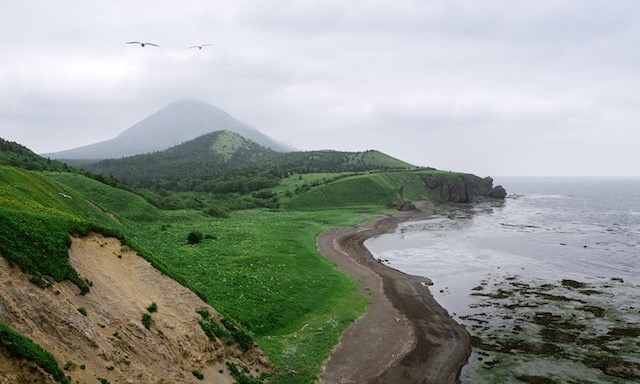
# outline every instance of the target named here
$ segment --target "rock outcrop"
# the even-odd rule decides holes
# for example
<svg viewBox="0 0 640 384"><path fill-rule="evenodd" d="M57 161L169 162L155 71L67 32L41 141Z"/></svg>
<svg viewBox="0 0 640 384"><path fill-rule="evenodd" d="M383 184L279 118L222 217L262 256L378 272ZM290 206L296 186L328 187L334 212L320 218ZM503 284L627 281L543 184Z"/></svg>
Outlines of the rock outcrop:
<svg viewBox="0 0 640 384"><path fill-rule="evenodd" d="M416 209L416 206L410 202L406 201L404 198L404 187L405 186L401 185L396 193L393 204L392 204L395 209L399 211L412 211Z"/></svg>
<svg viewBox="0 0 640 384"><path fill-rule="evenodd" d="M488 197L500 199L504 199L507 195L507 193L505 189L500 185L494 187L488 195Z"/></svg>
<svg viewBox="0 0 640 384"><path fill-rule="evenodd" d="M493 187L493 179L490 177L483 178L470 174L428 174L421 177L426 188L434 192L444 201L452 203L468 203L473 202L485 197L504 198L507 192L501 186ZM503 193L502 197L499 196Z"/></svg>

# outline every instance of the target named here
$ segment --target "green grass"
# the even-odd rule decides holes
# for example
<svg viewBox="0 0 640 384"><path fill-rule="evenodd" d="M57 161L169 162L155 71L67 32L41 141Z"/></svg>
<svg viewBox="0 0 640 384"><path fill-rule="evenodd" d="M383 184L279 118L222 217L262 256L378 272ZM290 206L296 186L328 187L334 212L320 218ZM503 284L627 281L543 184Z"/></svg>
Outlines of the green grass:
<svg viewBox="0 0 640 384"><path fill-rule="evenodd" d="M396 193L401 185L404 186L404 198L411 201L422 200L442 201L442 197L438 191L426 188L423 178L429 176L443 178L447 184L452 183L455 179L466 177L460 173L431 170L409 170L411 171L387 172L375 172L359 174L337 178L333 181L317 185L304 192L295 194L289 198L284 198L280 200L283 207L290 210L303 210L368 206L390 207Z"/></svg>
<svg viewBox="0 0 640 384"><path fill-rule="evenodd" d="M76 173L56 172L43 172L43 175L55 180L80 193L91 198L94 203L110 214L117 220L125 225L153 222L163 219L162 211L159 210L142 197L131 192L110 186Z"/></svg>
<svg viewBox="0 0 640 384"><path fill-rule="evenodd" d="M32 275L32 282L44 287L49 284L49 277L57 281L68 279L78 286L85 294L89 289L87 282L78 275L68 262L68 249L71 233L85 234L92 230L96 230L109 234L115 234L119 230L117 223L88 201L85 197L64 185L36 174L15 168L0 166L0 243L0 253L11 262L18 265L23 270Z"/></svg>
<svg viewBox="0 0 640 384"><path fill-rule="evenodd" d="M0 348L6 349L12 357L23 358L31 361L53 376L56 381L65 384L69 382L60 368L52 355L41 347L28 338L23 336L1 323L0 324Z"/></svg>
<svg viewBox="0 0 640 384"><path fill-rule="evenodd" d="M260 345L283 373L295 368L300 374L295 378L275 377L271 380L293 380L300 383L313 382L321 365L345 328L363 312L367 304L366 300L355 292L355 282L341 273L316 250L315 239L318 233L330 227L349 225L369 219L380 211L380 207L359 211L331 210L303 212L276 212L265 210L253 210L234 212L229 219L211 219L193 211L167 212L171 225L163 230L159 226L147 226L137 232L137 239L157 255L191 287L223 314L236 320L251 331ZM217 237L189 246L184 240L189 232L194 230Z"/></svg>
<svg viewBox="0 0 640 384"><path fill-rule="evenodd" d="M247 139L233 132L229 131L222 131L218 136L217 140L215 140L211 146L211 151L216 153L222 156L225 161L229 161L233 155L238 149L248 147L246 143Z"/></svg>
<svg viewBox="0 0 640 384"><path fill-rule="evenodd" d="M379 167L381 169L387 168L412 170L416 168L415 166L376 150L367 151L355 153L350 156L348 160L349 164L354 164L363 163Z"/></svg>

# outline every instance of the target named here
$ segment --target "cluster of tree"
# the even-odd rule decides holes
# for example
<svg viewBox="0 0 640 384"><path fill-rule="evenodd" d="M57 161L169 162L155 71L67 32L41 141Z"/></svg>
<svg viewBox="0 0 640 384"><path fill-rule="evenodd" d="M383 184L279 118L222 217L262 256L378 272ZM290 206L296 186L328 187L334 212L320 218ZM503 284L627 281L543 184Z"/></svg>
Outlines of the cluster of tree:
<svg viewBox="0 0 640 384"><path fill-rule="evenodd" d="M0 137L0 165L9 165L33 171L67 171L70 169L67 164L54 160L44 158L34 153L27 148L17 143L5 140Z"/></svg>
<svg viewBox="0 0 640 384"><path fill-rule="evenodd" d="M221 132L215 132L164 151L118 159L105 160L86 166L93 171L112 176L135 188L142 188L156 191L195 192L219 194L235 193L244 195L277 185L282 178L295 174L319 172L360 172L376 170L407 170L407 164L375 151L357 152L321 151L278 153L245 139L242 145L238 147L231 153L222 154L211 150Z"/></svg>

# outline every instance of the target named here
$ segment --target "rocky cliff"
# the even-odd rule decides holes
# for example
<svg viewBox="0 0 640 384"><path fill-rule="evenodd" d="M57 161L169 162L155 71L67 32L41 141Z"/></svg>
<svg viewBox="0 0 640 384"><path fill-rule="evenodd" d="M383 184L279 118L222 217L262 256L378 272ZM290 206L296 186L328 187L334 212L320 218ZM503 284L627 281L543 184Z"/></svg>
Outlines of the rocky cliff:
<svg viewBox="0 0 640 384"><path fill-rule="evenodd" d="M434 173L432 174L422 174L421 178L426 188L437 195L444 201L452 203L469 203L485 197L498 198L505 198L506 192L502 186L493 187L493 180L491 177L481 178L477 176L469 174L440 174Z"/></svg>

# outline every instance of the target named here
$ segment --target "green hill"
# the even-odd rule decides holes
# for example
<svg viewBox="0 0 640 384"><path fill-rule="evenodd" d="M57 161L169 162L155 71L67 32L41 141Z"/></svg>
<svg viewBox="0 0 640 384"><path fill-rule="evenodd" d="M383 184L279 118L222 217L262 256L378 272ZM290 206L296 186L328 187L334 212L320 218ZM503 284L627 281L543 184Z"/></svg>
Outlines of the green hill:
<svg viewBox="0 0 640 384"><path fill-rule="evenodd" d="M469 202L478 197L486 195L492 190L492 180L480 178L474 175L433 170L416 170L401 172L386 172L368 173L343 177L329 182L304 184L302 188L297 187L297 193L287 193L290 197L282 201L282 205L288 209L322 209L340 207L371 206L390 207L401 186L403 190L403 198L410 201L425 200L451 202Z"/></svg>
<svg viewBox="0 0 640 384"><path fill-rule="evenodd" d="M68 169L67 165L59 161L43 158L25 147L17 143L4 140L5 139L0 138L0 165L7 165L24 168L24 169L40 171L43 170L55 170L60 171Z"/></svg>
<svg viewBox="0 0 640 384"><path fill-rule="evenodd" d="M68 263L67 249L70 241L69 237L71 233L86 233L91 230L98 230L104 233L114 233L119 231L121 225L84 196L67 186L45 177L17 168L0 166L0 219L2 223L0 227L0 254L32 275L32 280L39 285L44 286L48 285L48 279L52 278L57 281L68 279L74 283L84 292L88 291L88 285Z"/></svg>
<svg viewBox="0 0 640 384"><path fill-rule="evenodd" d="M161 152L116 159L105 160L84 166L92 171L112 176L136 188L150 189L160 193L167 191L190 192L202 192L218 194L235 193L243 194L262 189L276 186L281 179L290 175L323 172L353 172L403 170L415 169L414 166L377 151L354 152L318 151L279 153L261 146L250 140L230 131L219 131L202 136Z"/></svg>
<svg viewBox="0 0 640 384"><path fill-rule="evenodd" d="M277 152L261 146L235 133L228 131L219 131L204 135L163 151L117 159L110 159L87 165L85 167L95 172L113 176L131 186L156 190L214 192L221 193L234 192L242 187L232 182L240 180L254 189L259 189L274 183L259 177L253 170L238 170L244 166L255 163L263 159L275 156Z"/></svg>

